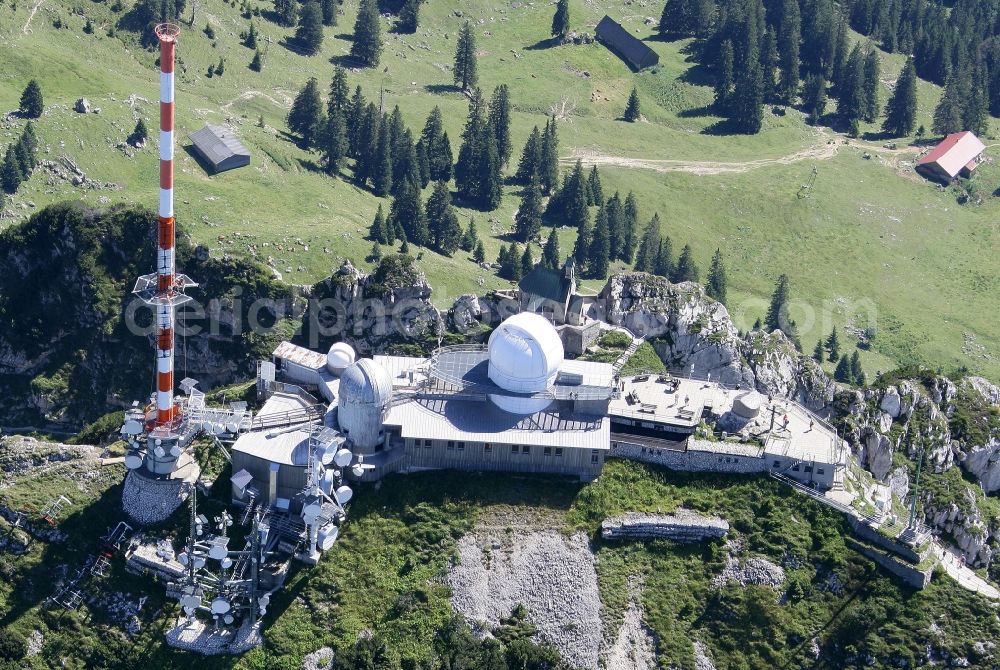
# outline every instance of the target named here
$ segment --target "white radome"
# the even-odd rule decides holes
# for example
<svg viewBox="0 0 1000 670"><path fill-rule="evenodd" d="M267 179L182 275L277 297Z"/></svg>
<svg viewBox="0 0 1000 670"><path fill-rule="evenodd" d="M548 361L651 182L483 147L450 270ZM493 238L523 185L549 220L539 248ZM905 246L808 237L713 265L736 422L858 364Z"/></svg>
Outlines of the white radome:
<svg viewBox="0 0 1000 670"><path fill-rule="evenodd" d="M327 355L326 367L330 373L339 376L343 371L354 363L356 359L356 352L350 345L345 342L337 342L331 346Z"/></svg>
<svg viewBox="0 0 1000 670"><path fill-rule="evenodd" d="M498 386L507 391L524 394L545 392L553 384L564 359L564 349L560 338L553 325L540 315L524 312L510 317L498 326L491 335L488 343L489 359L488 377ZM505 411L521 414L533 413L544 409L551 401L546 398L522 398L498 395L491 395L493 402Z"/></svg>

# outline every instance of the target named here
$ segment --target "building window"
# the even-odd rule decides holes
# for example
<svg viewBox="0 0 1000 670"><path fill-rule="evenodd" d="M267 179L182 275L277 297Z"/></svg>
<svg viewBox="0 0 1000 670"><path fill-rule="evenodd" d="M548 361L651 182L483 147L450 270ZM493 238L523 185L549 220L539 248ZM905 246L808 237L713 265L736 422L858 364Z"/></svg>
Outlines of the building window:
<svg viewBox="0 0 1000 670"><path fill-rule="evenodd" d="M453 441L448 441L447 444L447 449L450 450L454 450L455 446L455 442Z"/></svg>
<svg viewBox="0 0 1000 670"><path fill-rule="evenodd" d="M548 447L544 447L543 454L545 456L551 456L552 450L552 448L547 446Z"/></svg>
<svg viewBox="0 0 1000 670"><path fill-rule="evenodd" d="M800 470L800 466L797 464L794 466L793 466L792 470L797 472Z"/></svg>
<svg viewBox="0 0 1000 670"><path fill-rule="evenodd" d="M556 448L555 451L555 456L558 457L562 457L563 455L563 448Z"/></svg>
<svg viewBox="0 0 1000 670"><path fill-rule="evenodd" d="M519 449L518 445L511 445L511 453L513 454L517 454L519 453Z"/></svg>
<svg viewBox="0 0 1000 670"><path fill-rule="evenodd" d="M808 465L804 467L804 471L807 473L811 473L813 468L812 467L811 465Z"/></svg>
<svg viewBox="0 0 1000 670"><path fill-rule="evenodd" d="M775 460L773 463L773 467L776 468L780 467L780 462L779 460Z"/></svg>
<svg viewBox="0 0 1000 670"><path fill-rule="evenodd" d="M493 449L492 444L488 443L484 443L484 452L487 453L492 453Z"/></svg>
<svg viewBox="0 0 1000 670"><path fill-rule="evenodd" d="M822 468L818 468L816 472L818 475L822 475L825 474L825 470Z"/></svg>
<svg viewBox="0 0 1000 670"><path fill-rule="evenodd" d="M592 464L598 464L600 461L599 451L597 450L592 450L591 456L591 460Z"/></svg>
<svg viewBox="0 0 1000 670"><path fill-rule="evenodd" d="M465 442L463 441L459 441L457 444L457 449L460 450L464 450L465 448Z"/></svg>
<svg viewBox="0 0 1000 670"><path fill-rule="evenodd" d="M522 453L525 454L529 454L530 452L530 446L528 445L523 445L522 448Z"/></svg>
<svg viewBox="0 0 1000 670"><path fill-rule="evenodd" d="M432 446L432 440L430 439L426 439L423 441L425 449L426 448L431 448Z"/></svg>

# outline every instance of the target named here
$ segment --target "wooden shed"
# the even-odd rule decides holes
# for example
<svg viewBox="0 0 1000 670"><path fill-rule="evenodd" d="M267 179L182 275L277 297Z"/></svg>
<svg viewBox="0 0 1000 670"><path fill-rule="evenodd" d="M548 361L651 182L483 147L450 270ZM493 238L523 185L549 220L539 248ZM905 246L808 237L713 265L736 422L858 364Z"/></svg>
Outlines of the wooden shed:
<svg viewBox="0 0 1000 670"><path fill-rule="evenodd" d="M244 166L249 165L251 157L249 150L239 141L232 129L227 127L207 125L189 136L197 153L206 162L212 173L216 173Z"/></svg>
<svg viewBox="0 0 1000 670"><path fill-rule="evenodd" d="M628 64L633 70L640 70L658 64L658 55L649 46L626 30L609 16L605 15L596 27L596 38Z"/></svg>

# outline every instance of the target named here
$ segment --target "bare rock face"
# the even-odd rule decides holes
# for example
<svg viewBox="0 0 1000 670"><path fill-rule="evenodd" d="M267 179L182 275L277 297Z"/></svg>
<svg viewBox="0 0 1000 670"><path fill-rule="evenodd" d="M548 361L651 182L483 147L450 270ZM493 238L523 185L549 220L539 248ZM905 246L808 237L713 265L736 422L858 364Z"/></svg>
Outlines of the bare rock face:
<svg viewBox="0 0 1000 670"><path fill-rule="evenodd" d="M454 328L460 332L466 332L477 324L483 313L478 296L474 294L465 294L460 296L454 303L448 314L449 322Z"/></svg>
<svg viewBox="0 0 1000 670"><path fill-rule="evenodd" d="M770 395L790 398L815 411L822 411L832 402L837 386L812 358L802 355L782 331L767 333L752 330L745 339L744 355L754 373L757 390Z"/></svg>
<svg viewBox="0 0 1000 670"><path fill-rule="evenodd" d="M898 391L895 386L889 386L886 390L879 407L893 419L899 418L901 411L901 399Z"/></svg>

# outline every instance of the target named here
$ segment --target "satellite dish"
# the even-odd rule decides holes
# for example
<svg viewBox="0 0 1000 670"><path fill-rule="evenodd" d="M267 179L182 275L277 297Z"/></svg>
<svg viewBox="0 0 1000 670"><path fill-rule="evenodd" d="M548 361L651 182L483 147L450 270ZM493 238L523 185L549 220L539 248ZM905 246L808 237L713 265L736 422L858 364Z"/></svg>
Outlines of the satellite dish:
<svg viewBox="0 0 1000 670"><path fill-rule="evenodd" d="M270 601L270 594L265 593L265 594L261 596L258 600L259 606L263 608L268 606Z"/></svg>
<svg viewBox="0 0 1000 670"><path fill-rule="evenodd" d="M130 420L126 421L121 431L122 435L137 435L142 433L142 427L141 423L131 418Z"/></svg>
<svg viewBox="0 0 1000 670"><path fill-rule="evenodd" d="M183 552L178 555L178 559L181 564L185 566L189 565L189 558L187 552Z"/></svg>
<svg viewBox="0 0 1000 670"><path fill-rule="evenodd" d="M232 559L231 559L227 556L221 560L221 564L222 568L227 569L232 566L233 562Z"/></svg>
<svg viewBox="0 0 1000 670"><path fill-rule="evenodd" d="M334 462L337 453L335 449L328 449L323 450L319 451L318 459L323 465L327 466Z"/></svg>
<svg viewBox="0 0 1000 670"><path fill-rule="evenodd" d="M225 427L227 432L234 434L238 433L239 427L236 422L228 422Z"/></svg>
<svg viewBox="0 0 1000 670"><path fill-rule="evenodd" d="M320 489L327 495L331 495L336 479L336 471L332 470L327 470L324 474L320 482Z"/></svg>
<svg viewBox="0 0 1000 670"><path fill-rule="evenodd" d="M209 550L209 557L214 560L218 560L220 561L226 558L228 554L228 550L226 546L222 544L214 544Z"/></svg>
<svg viewBox="0 0 1000 670"><path fill-rule="evenodd" d="M358 478L363 477L365 470L360 463L352 466L351 471L354 476Z"/></svg>
<svg viewBox="0 0 1000 670"><path fill-rule="evenodd" d="M224 623L228 625L230 625L234 622L234 618L231 614L226 614L223 618Z"/></svg>
<svg viewBox="0 0 1000 670"><path fill-rule="evenodd" d="M204 421L201 425L203 431L208 432L213 432L214 427L211 421Z"/></svg>
<svg viewBox="0 0 1000 670"><path fill-rule="evenodd" d="M194 560L194 564L196 569L200 569L204 567L205 563L205 559L197 555Z"/></svg>
<svg viewBox="0 0 1000 670"><path fill-rule="evenodd" d="M340 505L345 505L350 501L353 495L352 489L348 486L345 485L338 488L335 492L334 496Z"/></svg>
<svg viewBox="0 0 1000 670"><path fill-rule="evenodd" d="M171 447L170 452L171 456L175 457L175 458L180 456L182 452L181 447L177 444Z"/></svg>
<svg viewBox="0 0 1000 670"><path fill-rule="evenodd" d="M327 551L332 548L339 534L339 528L335 525L331 524L327 524L320 529L318 535L318 542L319 546L322 551Z"/></svg>
<svg viewBox="0 0 1000 670"><path fill-rule="evenodd" d="M182 606L188 614L190 614L201 605L201 598L197 595L189 594L181 597L180 601Z"/></svg>
<svg viewBox="0 0 1000 670"><path fill-rule="evenodd" d="M154 442L155 445L160 445L162 442L163 441L159 438L156 438Z"/></svg>
<svg viewBox="0 0 1000 670"><path fill-rule="evenodd" d="M213 428L212 430L215 435L222 435L225 431L225 426L222 424L213 424Z"/></svg>
<svg viewBox="0 0 1000 670"><path fill-rule="evenodd" d="M157 458L161 458L164 457L166 452L164 450L161 446L156 446L154 449L154 453Z"/></svg>
<svg viewBox="0 0 1000 670"><path fill-rule="evenodd" d="M334 456L334 463L340 467L345 467L349 465L353 459L353 455L351 451L347 449L339 449Z"/></svg>
<svg viewBox="0 0 1000 670"><path fill-rule="evenodd" d="M142 466L143 460L141 456L133 454L129 454L131 455L126 456L124 462L126 468L130 470L136 469Z"/></svg>
<svg viewBox="0 0 1000 670"><path fill-rule="evenodd" d="M265 607L261 607L259 611L259 615L262 617L266 614L267 610Z"/></svg>
<svg viewBox="0 0 1000 670"><path fill-rule="evenodd" d="M314 502L304 506L301 515L307 524L311 524L318 518L322 511L320 504Z"/></svg>
<svg viewBox="0 0 1000 670"><path fill-rule="evenodd" d="M225 614L232 608L228 600L222 597L216 597L211 604L211 610L213 614Z"/></svg>

